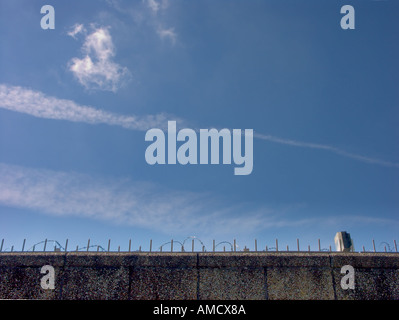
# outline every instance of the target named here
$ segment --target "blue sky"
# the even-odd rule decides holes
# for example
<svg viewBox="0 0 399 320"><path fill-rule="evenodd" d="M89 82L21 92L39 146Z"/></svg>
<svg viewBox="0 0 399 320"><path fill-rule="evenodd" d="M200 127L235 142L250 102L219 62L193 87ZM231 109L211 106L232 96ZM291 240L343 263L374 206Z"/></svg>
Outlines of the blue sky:
<svg viewBox="0 0 399 320"><path fill-rule="evenodd" d="M254 238L258 240L258 248L273 247L277 237L281 248L296 248L296 238L300 239L302 246L316 249L319 238L324 249L332 245L335 232L345 230L351 233L358 251L363 245L371 251L373 238L378 246L399 240L399 149L399 42L399 1L336 1L296 0L206 1L158 0L48 1L0 0L0 237L5 239L4 248L19 248L26 237L26 248L47 238L64 243L68 237L70 247L85 246L88 238L105 248L112 238L112 248L126 249L130 238L134 249L147 248L151 238L155 249L172 238L179 242L196 235L210 250L213 238L216 242L237 240L239 247L253 247ZM254 130L254 168L249 176L235 176L232 165L148 165L144 156L148 143L144 139L147 129L167 127L167 120L177 120L179 128L233 128ZM354 5L356 17L356 30L342 30L340 8L346 4ZM41 8L46 3L55 8L55 30L44 30L40 28Z"/></svg>

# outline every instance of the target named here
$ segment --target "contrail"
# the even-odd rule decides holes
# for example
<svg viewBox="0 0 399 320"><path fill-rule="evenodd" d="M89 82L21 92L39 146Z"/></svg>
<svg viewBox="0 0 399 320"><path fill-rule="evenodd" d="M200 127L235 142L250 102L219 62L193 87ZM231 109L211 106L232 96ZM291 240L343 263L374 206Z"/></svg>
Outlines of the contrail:
<svg viewBox="0 0 399 320"><path fill-rule="evenodd" d="M262 140L269 141L281 144L293 146L297 147L315 149L328 151L342 156L360 161L366 163L379 165L387 167L392 167L399 168L399 163L384 160L370 157L349 152L332 146L320 144L299 141L277 137L271 135L267 135L256 133L254 133L254 137Z"/></svg>
<svg viewBox="0 0 399 320"><path fill-rule="evenodd" d="M172 117L177 120L181 124L187 124L187 120L178 119L174 116L165 114L146 115L142 116L122 115L104 111L90 106L80 105L71 100L66 100L48 96L40 92L16 86L11 86L0 84L0 108L31 115L35 117L41 118L62 120L92 124L105 124L115 126L119 126L129 130L145 131L151 128L165 128L168 118ZM345 157L366 163L395 168L399 168L399 163L379 159L353 153L328 145L300 141L262 134L254 132L254 137L258 139L290 146L328 151Z"/></svg>
<svg viewBox="0 0 399 320"><path fill-rule="evenodd" d="M123 115L105 111L90 106L80 105L71 100L61 99L45 95L41 92L16 86L11 86L0 84L0 108L33 116L39 118L77 122L92 124L104 124L122 127L130 130L145 131L151 128L164 126L170 116L166 114L144 115L140 116L132 115Z"/></svg>

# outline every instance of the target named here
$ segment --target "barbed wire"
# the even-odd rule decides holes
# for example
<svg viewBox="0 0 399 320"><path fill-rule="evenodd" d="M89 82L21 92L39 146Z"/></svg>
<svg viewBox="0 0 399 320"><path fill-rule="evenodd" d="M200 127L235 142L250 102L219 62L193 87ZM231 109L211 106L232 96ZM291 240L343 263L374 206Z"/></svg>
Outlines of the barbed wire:
<svg viewBox="0 0 399 320"><path fill-rule="evenodd" d="M232 252L234 250L233 245L234 244L232 244L228 241L221 241L223 242L219 242L215 247L215 249L221 244L226 243L230 245L231 249Z"/></svg>
<svg viewBox="0 0 399 320"><path fill-rule="evenodd" d="M47 243L52 242L56 244L60 250L64 250L64 247L62 246L61 245L57 240L46 240L48 239L41 241L35 244L26 251L28 251L33 250L31 251L35 251L36 246L38 246L38 245L43 243L45 247L43 248L46 249ZM55 248L57 247L55 246L54 246ZM23 246L24 248L24 245Z"/></svg>
<svg viewBox="0 0 399 320"><path fill-rule="evenodd" d="M392 252L392 250L388 242L381 242L379 246L379 247L383 247L381 246L384 245L384 251L386 251L386 246L388 246L388 252Z"/></svg>
<svg viewBox="0 0 399 320"><path fill-rule="evenodd" d="M72 249L68 250L68 239L66 239L65 246L61 245L59 241L50 239L46 239L36 243L27 250L25 248L26 239L23 240L22 250L15 250L14 245L8 246L3 250L4 240L3 238L0 245L0 252L35 252L36 250L39 252L53 251L48 249L52 248L56 251L70 252L79 251L93 251L94 248L97 252L113 252L117 251L110 249L111 238L108 242L108 250L98 244L90 244L90 238L86 246L76 246L76 250ZM288 244L285 251L278 248L278 239L276 239L276 246L267 247L267 245L262 249L258 250L256 238L255 241L255 249L253 250L245 246L241 249L234 238L234 244L229 241L224 240L217 243L213 239L213 247L211 252L216 252L223 244L228 245L231 252L239 251L250 252L266 252L270 251L279 252L307 252L331 252L332 250L331 245L329 248L321 247L319 238L318 241L319 245L317 250L311 250L310 246L308 245L306 250L299 248L299 239L297 239L297 250L289 250ZM166 245L170 245L170 249L166 252L174 252L179 251L184 252L188 252L185 247L187 241L191 239L192 245L191 252L209 252L203 241L195 236L190 236L181 241L173 239L160 245L158 249L161 253ZM397 253L398 251L396 240L393 240L393 245L386 241L381 241L376 249L374 240L372 241L373 247L372 251L367 251L363 245L363 251L353 251L355 252L384 252ZM129 240L129 250L124 252L143 252L140 245L138 250L131 250L131 240ZM194 250L196 241L201 244L201 250ZM152 252L152 240L150 240L150 250L145 252ZM223 252L226 252L226 246L223 246ZM120 252L120 246L118 246L118 252ZM176 250L179 246L181 250Z"/></svg>

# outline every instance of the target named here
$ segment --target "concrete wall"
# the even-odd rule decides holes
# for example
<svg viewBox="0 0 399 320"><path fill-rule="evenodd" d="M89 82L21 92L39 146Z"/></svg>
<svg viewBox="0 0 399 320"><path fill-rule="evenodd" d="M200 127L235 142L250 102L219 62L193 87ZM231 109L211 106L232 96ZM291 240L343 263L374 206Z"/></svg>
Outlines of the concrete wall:
<svg viewBox="0 0 399 320"><path fill-rule="evenodd" d="M222 299L256 300L261 299L315 299L319 300L348 299L399 299L399 253L352 253L302 252L294 253L288 252L168 253L152 253L36 252L30 253L0 253L0 299L138 299L189 299L193 300ZM355 270L355 290L342 290L340 283L343 276L340 272L343 265L351 265ZM42 290L40 282L43 275L40 271L43 265L52 265L55 270L55 289Z"/></svg>

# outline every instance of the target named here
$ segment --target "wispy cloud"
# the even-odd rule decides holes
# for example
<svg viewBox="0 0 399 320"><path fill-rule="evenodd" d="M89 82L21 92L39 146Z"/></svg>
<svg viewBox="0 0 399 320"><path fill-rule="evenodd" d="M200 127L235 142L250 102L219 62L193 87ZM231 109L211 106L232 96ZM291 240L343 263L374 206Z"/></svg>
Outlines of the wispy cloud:
<svg viewBox="0 0 399 320"><path fill-rule="evenodd" d="M67 34L72 37L76 39L76 35L80 33L82 33L86 31L84 25L82 24L75 24Z"/></svg>
<svg viewBox="0 0 399 320"><path fill-rule="evenodd" d="M166 39L170 40L172 44L175 44L177 39L177 35L173 28L163 29L164 28L159 28L157 31L157 32L161 39Z"/></svg>
<svg viewBox="0 0 399 320"><path fill-rule="evenodd" d="M133 20L135 22L143 26L143 22L159 35L160 40L168 40L173 46L177 41L178 35L175 26L170 26L168 21L164 18L168 16L168 9L171 3L167 0L142 0L141 3L129 1L117 0L107 0L107 3L114 9L120 13L129 15Z"/></svg>
<svg viewBox="0 0 399 320"><path fill-rule="evenodd" d="M86 36L82 48L84 58L72 58L69 64L69 69L83 86L88 89L97 89L116 92L124 83L129 78L130 74L129 70L113 61L115 54L115 49L110 32L108 27L100 27L94 29L91 33ZM68 34L73 37L84 29L84 25L76 24Z"/></svg>
<svg viewBox="0 0 399 320"><path fill-rule="evenodd" d="M77 122L82 122L90 124L104 124L118 126L122 127L126 129L144 131L154 127L163 128L167 126L167 120L171 117L166 114L147 115L143 116L123 115L108 112L89 106L80 105L71 100L61 99L45 95L41 92L16 86L11 86L0 84L0 108L31 115L40 118L62 120Z"/></svg>
<svg viewBox="0 0 399 320"><path fill-rule="evenodd" d="M187 234L201 230L202 234L245 233L252 233L260 229L295 225L308 222L300 221L285 220L267 209L247 210L245 215L241 214L244 206L228 204L207 193L198 193L165 189L151 183L140 181L133 181L126 179L95 177L79 173L54 171L41 169L35 169L0 163L0 205L27 209L55 216L78 216L84 218L109 221L114 223L146 228L173 234Z"/></svg>
<svg viewBox="0 0 399 320"><path fill-rule="evenodd" d="M160 8L160 3L159 3L155 0L145 0L145 1L147 5L153 12L157 13Z"/></svg>
<svg viewBox="0 0 399 320"><path fill-rule="evenodd" d="M305 142L289 139L282 138L270 135L266 135L257 133L254 133L254 138L257 138L263 140L295 147L323 150L334 153L339 155L366 163L379 165L381 166L399 168L399 163L384 160L371 157L348 152L339 148L329 145Z"/></svg>
<svg viewBox="0 0 399 320"><path fill-rule="evenodd" d="M0 108L8 109L13 111L27 114L41 118L63 120L93 124L104 124L118 126L131 130L145 131L151 128L157 128L166 129L168 120L174 119L182 126L187 125L188 121L174 116L162 113L161 114L140 116L128 115L121 115L104 111L90 106L80 105L71 100L61 99L50 97L38 91L35 91L17 86L11 86L0 84ZM294 147L306 148L331 152L341 156L366 163L382 166L395 168L399 168L399 163L352 153L330 145L305 142L268 135L262 134L255 132L253 137L262 140Z"/></svg>
<svg viewBox="0 0 399 320"><path fill-rule="evenodd" d="M149 7L154 14L156 14L161 10L166 10L169 5L169 1L167 0L143 0L144 3Z"/></svg>
<svg viewBox="0 0 399 320"><path fill-rule="evenodd" d="M185 235L194 233L208 236L217 234L219 236L244 234L249 235L266 230L274 230L278 228L294 228L308 226L316 227L329 225L335 227L342 225L342 219L335 217L304 217L297 219L293 218L292 211L296 209L291 206L274 209L265 207L251 208L245 203L235 203L229 200L218 198L211 194L167 189L152 183L112 177L99 177L73 172L67 172L28 168L20 166L0 163L0 205L25 209L53 216L75 216L85 219L103 220L112 223L145 228L159 232L168 233L175 235ZM373 224L388 225L399 224L397 220L368 217L356 215L346 215L345 220L345 225Z"/></svg>
<svg viewBox="0 0 399 320"><path fill-rule="evenodd" d="M155 29L161 40L168 40L174 45L177 40L177 33L174 27L165 27L164 23L163 23L162 19L158 13L160 12L164 13L169 6L169 2L166 0L143 0L152 13L152 19L154 26L155 24Z"/></svg>

